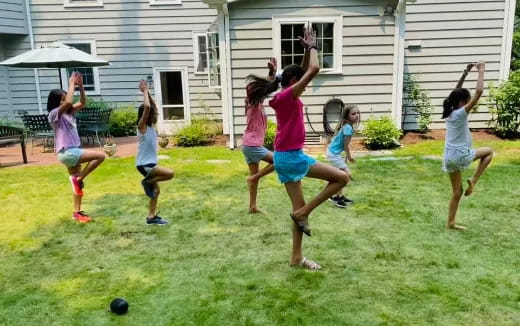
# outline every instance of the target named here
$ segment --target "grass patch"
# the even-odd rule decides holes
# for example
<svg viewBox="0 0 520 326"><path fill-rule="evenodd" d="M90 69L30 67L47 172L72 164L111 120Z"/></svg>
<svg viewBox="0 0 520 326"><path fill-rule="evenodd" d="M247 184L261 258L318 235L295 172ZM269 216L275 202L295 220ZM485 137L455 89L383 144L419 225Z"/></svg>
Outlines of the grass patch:
<svg viewBox="0 0 520 326"><path fill-rule="evenodd" d="M170 226L159 228L144 225L146 199L140 187L140 177L131 158L107 160L87 181L83 208L96 219L91 225L78 225L71 220L70 186L63 166L0 169L2 212L0 233L0 325L96 325L113 324L136 325L238 324L243 325L389 325L472 324L515 325L520 324L520 244L518 240L520 221L518 142L500 142L491 144L498 154L471 198L462 200L458 220L470 227L464 234L444 230L450 191L449 181L437 161L422 159L423 155L442 154L442 143L431 141L399 150L395 155L414 156L411 160L381 161L362 159L351 165L355 179L346 192L356 203L344 211L326 204L317 209L312 217L314 237L305 239L305 254L325 266L323 272L315 273L287 267L290 244L289 200L274 174L261 181L258 204L270 213L266 216L247 215L246 167L240 152L217 148L178 149L161 152L171 158L160 163L173 168L177 175L173 181L163 184L160 202L161 215L170 221ZM130 303L129 313L123 317L108 313L108 304L114 297L125 297ZM305 193L313 196L324 184L318 180L304 180ZM211 164L206 161L219 159L231 163Z"/></svg>

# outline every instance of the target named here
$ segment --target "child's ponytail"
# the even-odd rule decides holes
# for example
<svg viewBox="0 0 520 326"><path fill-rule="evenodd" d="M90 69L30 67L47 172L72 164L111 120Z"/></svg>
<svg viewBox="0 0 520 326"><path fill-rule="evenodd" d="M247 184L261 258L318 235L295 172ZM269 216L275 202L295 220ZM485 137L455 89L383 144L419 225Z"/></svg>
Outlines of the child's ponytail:
<svg viewBox="0 0 520 326"><path fill-rule="evenodd" d="M257 105L262 102L265 98L278 89L280 83L280 79L276 77L273 81L259 77L255 75L249 75L245 78L248 84L246 88L247 92L247 102L251 105Z"/></svg>

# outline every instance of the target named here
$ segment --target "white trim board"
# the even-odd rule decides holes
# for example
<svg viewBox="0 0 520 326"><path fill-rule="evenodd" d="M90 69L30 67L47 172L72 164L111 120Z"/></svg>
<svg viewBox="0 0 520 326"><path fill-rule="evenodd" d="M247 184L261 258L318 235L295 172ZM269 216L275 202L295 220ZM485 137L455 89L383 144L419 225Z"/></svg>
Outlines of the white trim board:
<svg viewBox="0 0 520 326"><path fill-rule="evenodd" d="M401 129L402 121L402 107L403 93L404 71L405 45L406 19L406 0L400 0L397 7L397 11L395 17L394 51L393 83L392 102L392 118L397 128Z"/></svg>
<svg viewBox="0 0 520 326"><path fill-rule="evenodd" d="M87 7L104 7L103 0L101 0L85 1L81 0L64 0L64 7L67 8Z"/></svg>
<svg viewBox="0 0 520 326"><path fill-rule="evenodd" d="M502 46L500 64L500 72L499 77L501 81L507 80L509 76L512 48L514 28L515 18L516 0L505 0L504 21L502 42Z"/></svg>

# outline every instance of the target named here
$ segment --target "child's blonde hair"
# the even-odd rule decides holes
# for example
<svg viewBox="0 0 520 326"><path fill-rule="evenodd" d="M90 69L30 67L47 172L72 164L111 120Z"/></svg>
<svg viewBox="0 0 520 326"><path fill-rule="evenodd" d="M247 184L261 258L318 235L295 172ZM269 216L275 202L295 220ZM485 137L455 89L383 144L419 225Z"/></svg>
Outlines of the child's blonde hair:
<svg viewBox="0 0 520 326"><path fill-rule="evenodd" d="M361 118L356 122L349 121L348 119L350 112L354 109L360 109L355 105L347 105L342 111L341 115L340 120L336 128L335 133L336 134L341 131L345 124L350 122L354 128L354 129L358 129L359 125Z"/></svg>

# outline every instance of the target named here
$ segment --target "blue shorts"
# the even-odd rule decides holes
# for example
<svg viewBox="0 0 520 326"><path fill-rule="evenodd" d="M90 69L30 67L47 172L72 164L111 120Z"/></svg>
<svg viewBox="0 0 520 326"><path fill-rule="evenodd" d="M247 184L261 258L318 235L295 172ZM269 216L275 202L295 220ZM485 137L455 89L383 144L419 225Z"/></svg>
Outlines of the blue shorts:
<svg viewBox="0 0 520 326"><path fill-rule="evenodd" d="M69 167L73 167L77 166L81 156L82 155L84 151L80 148L72 148L64 149L64 148L58 152L58 160L66 166Z"/></svg>
<svg viewBox="0 0 520 326"><path fill-rule="evenodd" d="M143 175L143 177L147 178L150 174L153 169L157 164L153 163L151 163L149 164L136 166L137 170Z"/></svg>
<svg viewBox="0 0 520 326"><path fill-rule="evenodd" d="M266 148L262 146L250 146L242 145L241 148L245 158L247 164L256 164L262 160L266 155L270 153L270 151Z"/></svg>
<svg viewBox="0 0 520 326"><path fill-rule="evenodd" d="M279 179L281 183L288 183L297 182L304 178L308 173L310 167L316 164L317 162L314 158L307 156L301 149L290 151L280 152L274 151L274 168L278 175Z"/></svg>

